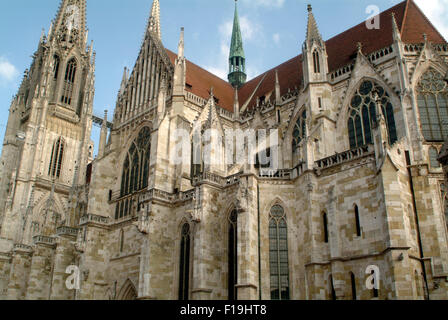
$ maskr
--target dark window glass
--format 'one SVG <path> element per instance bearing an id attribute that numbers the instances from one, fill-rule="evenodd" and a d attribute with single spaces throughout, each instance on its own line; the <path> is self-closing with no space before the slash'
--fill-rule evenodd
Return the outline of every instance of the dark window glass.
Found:
<path id="1" fill-rule="evenodd" d="M 324 242 L 327 243 L 329 242 L 328 227 L 328 221 L 327 214 L 325 213 L 323 213 L 323 224 L 324 238 Z"/>
<path id="2" fill-rule="evenodd" d="M 67 64 L 66 71 L 64 79 L 63 94 L 62 92 L 61 102 L 68 105 L 71 105 L 72 101 L 72 97 L 74 88 L 75 79 L 77 68 L 77 64 L 75 59 L 71 59 Z"/>
<path id="3" fill-rule="evenodd" d="M 54 80 L 57 80 L 59 72 L 60 64 L 60 60 L 59 56 L 55 55 L 54 58 L 54 65 L 53 70 Z"/>
<path id="4" fill-rule="evenodd" d="M 418 97 L 417 100 L 419 110 L 421 127 L 424 138 L 428 141 L 442 141 L 448 138 L 448 107 L 447 100 L 448 88 L 443 75 L 435 70 L 431 68 L 423 74 L 418 85 L 417 90 Z"/>
<path id="5" fill-rule="evenodd" d="M 389 142 L 392 146 L 397 140 L 397 134 L 393 107 L 390 101 L 390 97 L 381 86 L 377 85 L 371 81 L 364 81 L 352 99 L 349 110 L 348 129 L 349 139 L 351 149 L 356 148 L 364 145 L 373 143 L 373 139 L 372 128 L 376 121 L 376 98 L 375 93 L 378 94 L 379 101 L 381 101 L 383 113 L 385 117 L 389 138 Z"/>
<path id="6" fill-rule="evenodd" d="M 238 255 L 237 246 L 237 214 L 236 210 L 233 210 L 229 218 L 228 247 L 228 300 L 237 300 L 237 290 L 236 286 L 237 284 L 238 264 L 237 253 Z"/>
<path id="7" fill-rule="evenodd" d="M 305 112 L 304 110 L 298 118 L 294 127 L 292 139 L 292 150 L 294 153 L 298 147 L 301 141 L 306 138 L 306 110 Z"/>
<path id="8" fill-rule="evenodd" d="M 360 223 L 359 210 L 357 205 L 356 204 L 354 208 L 355 214 L 356 229 L 356 233 L 357 237 L 360 237 L 361 235 L 361 227 Z"/>
<path id="9" fill-rule="evenodd" d="M 182 228 L 181 240 L 180 251 L 180 257 L 179 280 L 179 300 L 189 300 L 189 288 L 190 266 L 190 227 L 188 223 L 185 223 Z"/>
<path id="10" fill-rule="evenodd" d="M 49 171 L 48 173 L 50 177 L 55 178 L 60 178 L 62 168 L 62 164 L 64 153 L 64 143 L 62 139 L 63 138 L 58 138 L 54 144 L 52 149 L 50 162 Z"/>
<path id="11" fill-rule="evenodd" d="M 142 190 L 148 186 L 150 159 L 151 141 L 151 133 L 149 127 L 144 127 L 139 133 L 138 137 L 134 141 L 129 149 L 124 162 L 122 173 L 120 197 L 125 197 L 131 194 Z M 123 216 L 120 211 L 120 218 L 125 217 L 130 213 L 132 206 L 127 204 Z"/>
<path id="12" fill-rule="evenodd" d="M 337 300 L 336 293 L 334 286 L 333 278 L 331 275 L 329 279 L 330 283 L 330 296 L 331 300 Z"/>
<path id="13" fill-rule="evenodd" d="M 289 271 L 287 233 L 287 224 L 285 212 L 281 206 L 276 205 L 271 209 L 269 223 L 270 262 L 271 296 L 271 300 L 290 300 L 289 279 Z"/>
<path id="14" fill-rule="evenodd" d="M 351 274 L 351 280 L 352 296 L 352 300 L 357 300 L 356 283 L 355 275 L 352 272 Z"/>

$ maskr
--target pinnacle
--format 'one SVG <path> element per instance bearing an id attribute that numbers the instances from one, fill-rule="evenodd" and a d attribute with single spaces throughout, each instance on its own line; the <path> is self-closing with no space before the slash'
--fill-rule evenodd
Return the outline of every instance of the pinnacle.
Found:
<path id="1" fill-rule="evenodd" d="M 308 17 L 307 36 L 307 41 L 312 41 L 314 40 L 318 41 L 322 41 L 322 38 L 317 25 L 312 9 L 311 5 L 309 3 L 308 8 Z"/>

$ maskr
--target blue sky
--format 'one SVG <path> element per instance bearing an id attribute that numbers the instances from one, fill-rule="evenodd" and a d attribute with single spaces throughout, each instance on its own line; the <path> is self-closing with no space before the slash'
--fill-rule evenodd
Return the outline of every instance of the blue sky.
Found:
<path id="1" fill-rule="evenodd" d="M 238 3 L 246 55 L 248 76 L 251 78 L 295 56 L 300 53 L 306 30 L 307 16 L 306 4 L 311 2 L 322 36 L 327 39 L 367 19 L 366 8 L 370 5 L 376 5 L 382 11 L 402 1 L 398 0 L 240 0 Z M 87 20 L 89 31 L 89 40 L 94 39 L 94 47 L 97 53 L 96 76 L 96 92 L 93 112 L 101 116 L 106 108 L 112 114 L 124 66 L 132 68 L 139 51 L 151 5 L 153 0 L 87 0 Z M 234 10 L 234 0 L 160 0 L 163 44 L 169 49 L 176 51 L 180 27 L 185 27 L 185 53 L 188 59 L 222 77 L 226 75 L 228 54 Z M 0 104 L 0 141 L 3 141 L 11 99 L 18 89 L 24 70 L 30 66 L 31 56 L 36 49 L 43 28 L 47 31 L 56 13 L 60 0 L 15 0 L 2 3 L 0 14 Z M 448 40 L 448 0 L 415 0 L 443 35 Z M 94 128 L 92 139 L 97 142 L 99 129 Z"/>

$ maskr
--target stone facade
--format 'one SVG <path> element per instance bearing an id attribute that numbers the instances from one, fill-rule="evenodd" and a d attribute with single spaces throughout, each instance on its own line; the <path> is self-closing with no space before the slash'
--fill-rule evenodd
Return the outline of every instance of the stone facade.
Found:
<path id="1" fill-rule="evenodd" d="M 393 39 L 386 47 L 370 52 L 363 51 L 370 43 L 353 44 L 354 53 L 349 64 L 334 71 L 329 61 L 333 48 L 321 38 L 311 6 L 308 10 L 309 23 L 301 61 L 302 76 L 296 87 L 280 88 L 286 76 L 282 65 L 236 90 L 185 59 L 183 29 L 177 55 L 165 49 L 161 41 L 159 1 L 155 0 L 144 41 L 132 74 L 125 70 L 111 126 L 105 116 L 102 126 L 98 158 L 90 159 L 95 55 L 91 46 L 86 47 L 85 20 L 85 0 L 63 0 L 53 28 L 40 41 L 32 66 L 11 106 L 0 171 L 0 299 L 178 299 L 181 274 L 187 270 L 188 299 L 228 299 L 230 286 L 235 286 L 238 300 L 271 299 L 275 274 L 272 252 L 276 239 L 272 239 L 272 207 L 279 206 L 284 210 L 287 232 L 284 240 L 288 279 L 282 288 L 288 290 L 288 298 L 299 300 L 332 299 L 352 299 L 356 288 L 356 299 L 448 299 L 448 243 L 444 196 L 441 187 L 445 177 L 442 167 L 433 165 L 430 148 L 441 149 L 443 141 L 428 141 L 423 131 L 417 87 L 429 69 L 444 75 L 448 72 L 448 44 L 434 42 L 422 33 L 420 42 L 406 42 L 403 18 L 383 12 L 382 17 L 390 20 L 390 28 L 381 30 Z M 219 152 L 227 151 L 222 140 L 211 140 L 211 149 L 201 149 L 201 159 L 208 156 L 218 161 L 193 167 L 190 146 L 177 151 L 179 128 L 191 135 L 211 128 L 222 135 L 228 130 L 269 129 L 279 132 L 278 145 L 271 145 L 273 150 L 278 149 L 278 168 L 264 169 L 249 163 L 224 165 Z M 377 114 L 371 119 L 370 140 L 353 145 L 347 125 L 354 96 L 366 80 L 387 93 L 387 99 L 372 102 Z M 81 287 L 71 291 L 66 285 L 68 266 L 77 266 Z M 230 285 L 231 236 L 236 236 L 236 281 Z M 366 270 L 372 266 L 379 268 L 378 291 L 368 288 Z M 182 237 L 182 227 L 189 224 L 188 269 L 180 256 L 185 247 Z M 74 56 L 78 72 L 68 88 L 66 71 Z M 391 10 L 420 13 L 414 3 L 409 0 Z M 54 147 L 61 136 L 64 146 L 61 170 L 57 175 L 59 149 Z M 71 10 L 79 10 L 79 18 L 73 25 L 64 20 Z M 297 145 L 296 124 L 302 116 L 305 124 Z M 236 231 L 230 232 L 230 217 L 235 211 L 237 215 Z M 273 81 L 268 93 L 258 91 L 271 76 Z M 60 60 L 59 77 L 55 75 L 56 55 Z M 70 89 L 72 102 L 60 101 Z M 390 109 L 393 115 L 396 138 L 391 128 Z M 196 87 L 210 88 L 205 97 Z M 244 92 L 250 85 L 254 87 L 247 97 Z M 185 159 L 180 164 L 174 161 L 176 156 Z M 258 147 L 250 157 L 264 149 Z M 268 141 L 275 140 L 271 130 Z"/>

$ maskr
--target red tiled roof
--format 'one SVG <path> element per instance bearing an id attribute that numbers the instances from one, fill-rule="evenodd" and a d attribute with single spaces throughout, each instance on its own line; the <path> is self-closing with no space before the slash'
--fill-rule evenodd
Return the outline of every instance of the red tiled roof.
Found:
<path id="1" fill-rule="evenodd" d="M 210 90 L 213 86 L 213 92 L 216 99 L 218 99 L 218 105 L 223 108 L 233 113 L 233 107 L 234 91 L 231 85 L 227 82 L 209 72 L 193 63 L 187 60 L 186 65 L 187 72 L 186 73 L 186 82 L 191 88 L 187 86 L 186 90 L 204 99 L 208 100 L 210 97 Z M 177 57 L 177 54 L 167 49 L 166 50 L 173 64 L 174 64 Z"/>
<path id="2" fill-rule="evenodd" d="M 446 43 L 446 41 L 412 0 L 406 0 L 380 14 L 380 29 L 369 30 L 364 22 L 326 41 L 326 45 L 328 57 L 329 70 L 333 71 L 350 63 L 355 57 L 358 42 L 362 43 L 363 53 L 367 55 L 393 44 L 392 20 L 391 15 L 394 11 L 397 24 L 401 32 L 403 43 L 423 43 L 423 34 L 427 35 L 429 41 L 435 43 Z M 301 60 L 303 56 L 299 55 L 284 63 L 268 71 L 246 83 L 239 91 L 239 105 L 243 106 L 251 96 L 263 77 L 265 77 L 259 88 L 250 102 L 249 107 L 255 106 L 256 97 L 267 96 L 275 89 L 275 70 L 278 70 L 279 80 L 281 88 L 281 95 L 286 94 L 289 89 L 300 88 L 303 73 Z M 187 60 L 187 83 L 193 87 L 187 89 L 187 90 L 205 99 L 209 98 L 209 89 L 213 86 L 215 95 L 219 100 L 219 105 L 233 113 L 233 101 L 234 93 L 230 84 Z M 172 62 L 176 60 L 176 54 L 167 50 Z M 271 99 L 275 98 L 273 93 Z"/>
<path id="3" fill-rule="evenodd" d="M 422 43 L 424 32 L 427 36 L 429 41 L 435 43 L 446 43 L 446 41 L 412 0 L 406 0 L 385 11 L 380 14 L 380 29 L 376 29 L 368 30 L 364 22 L 326 41 L 326 46 L 328 58 L 329 70 L 334 71 L 350 63 L 355 57 L 358 42 L 362 42 L 363 53 L 367 55 L 393 44 L 393 31 L 391 14 L 395 12 L 395 17 L 404 43 Z M 302 54 L 261 75 L 245 84 L 239 91 L 239 101 L 241 106 L 248 100 L 264 75 L 267 76 L 248 105 L 252 108 L 256 103 L 256 97 L 267 96 L 275 87 L 275 71 L 277 68 L 281 87 L 281 95 L 284 95 L 288 90 L 301 85 L 303 72 L 301 63 Z"/>
<path id="4" fill-rule="evenodd" d="M 239 91 L 239 103 L 241 108 L 245 104 L 259 84 L 261 80 L 265 77 L 259 88 L 258 88 L 248 106 L 252 107 L 256 102 L 257 97 L 268 96 L 271 91 L 272 93 L 271 99 L 275 99 L 275 80 L 276 82 L 275 74 L 275 70 L 277 70 L 279 79 L 281 95 L 282 97 L 290 89 L 298 88 L 302 80 L 303 73 L 301 59 L 302 61 L 302 54 L 282 64 L 275 68 L 270 70 L 246 83 Z"/>

